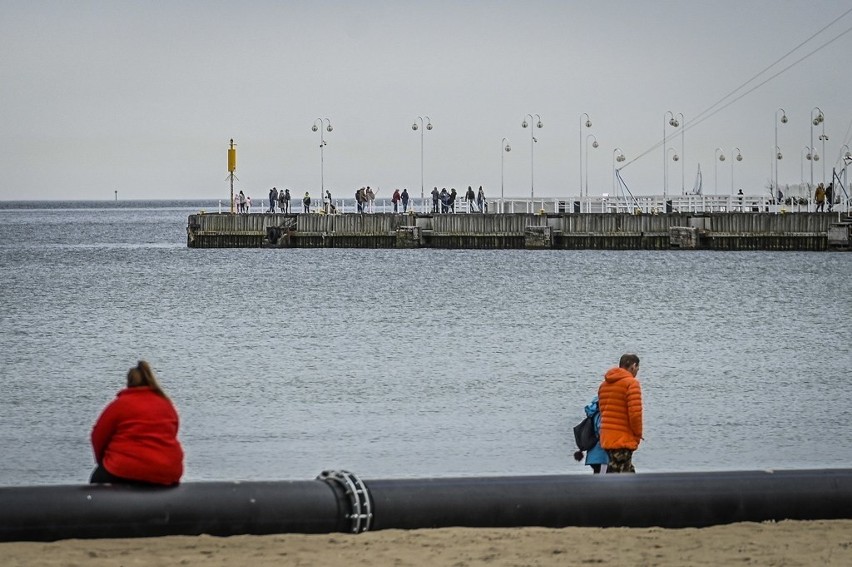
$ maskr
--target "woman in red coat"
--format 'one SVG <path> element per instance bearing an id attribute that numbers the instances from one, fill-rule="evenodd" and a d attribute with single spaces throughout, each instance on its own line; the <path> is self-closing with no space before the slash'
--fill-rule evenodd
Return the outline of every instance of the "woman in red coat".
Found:
<path id="1" fill-rule="evenodd" d="M 176 411 L 170 400 L 163 391 L 148 363 L 140 360 L 127 374 L 127 387 L 119 392 L 116 399 L 105 408 L 92 430 L 91 439 L 97 466 L 90 479 L 90 483 L 137 483 L 163 485 L 178 484 L 183 472 L 183 450 L 177 438 L 179 419 Z"/>

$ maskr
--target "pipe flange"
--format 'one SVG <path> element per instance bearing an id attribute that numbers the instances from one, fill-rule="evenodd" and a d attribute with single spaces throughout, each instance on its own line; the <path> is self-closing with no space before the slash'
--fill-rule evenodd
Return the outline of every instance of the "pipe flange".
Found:
<path id="1" fill-rule="evenodd" d="M 369 530 L 373 516 L 369 492 L 365 484 L 353 473 L 343 470 L 327 470 L 321 472 L 316 479 L 327 483 L 339 485 L 349 499 L 350 509 L 346 517 L 351 523 L 351 533 L 358 534 Z"/>

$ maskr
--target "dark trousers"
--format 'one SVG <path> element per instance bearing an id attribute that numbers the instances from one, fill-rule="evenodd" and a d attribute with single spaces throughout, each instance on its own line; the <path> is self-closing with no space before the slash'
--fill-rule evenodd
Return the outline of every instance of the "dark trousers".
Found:
<path id="1" fill-rule="evenodd" d="M 142 486 L 164 486 L 162 485 L 124 478 L 114 475 L 105 469 L 102 465 L 98 465 L 90 477 L 90 484 L 126 484 Z"/>

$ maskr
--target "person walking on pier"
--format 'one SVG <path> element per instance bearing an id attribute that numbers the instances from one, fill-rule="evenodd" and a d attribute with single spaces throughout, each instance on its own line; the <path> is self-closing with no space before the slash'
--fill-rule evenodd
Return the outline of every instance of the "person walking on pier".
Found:
<path id="1" fill-rule="evenodd" d="M 833 183 L 829 183 L 825 189 L 825 198 L 828 204 L 828 213 L 833 211 L 834 198 Z"/>
<path id="2" fill-rule="evenodd" d="M 162 389 L 147 361 L 140 361 L 127 372 L 126 388 L 118 392 L 116 399 L 107 405 L 97 420 L 91 433 L 91 442 L 97 466 L 90 478 L 91 484 L 114 483 L 173 485 L 178 483 L 183 473 L 183 450 L 177 437 L 179 426 L 178 415 L 171 401 Z"/>
<path id="3" fill-rule="evenodd" d="M 486 202 L 484 191 L 481 185 L 478 190 L 477 199 L 477 205 L 480 213 L 487 213 L 487 200 Z"/>
<path id="4" fill-rule="evenodd" d="M 403 213 L 406 213 L 408 208 L 409 199 L 410 199 L 408 191 L 407 193 L 407 188 L 404 188 L 401 194 L 401 200 L 403 209 Z"/>
<path id="5" fill-rule="evenodd" d="M 311 199 L 309 192 L 305 192 L 305 196 L 303 198 L 303 212 L 306 213 L 310 213 Z"/>
<path id="6" fill-rule="evenodd" d="M 824 212 L 824 208 L 826 195 L 825 189 L 823 183 L 819 183 L 815 191 L 815 195 L 816 209 L 814 209 L 818 212 Z"/>
<path id="7" fill-rule="evenodd" d="M 643 407 L 641 386 L 637 377 L 640 362 L 638 355 L 629 353 L 621 356 L 618 366 L 607 371 L 598 392 L 599 405 L 601 413 L 600 446 L 607 451 L 609 459 L 606 473 L 635 473 L 632 456 L 643 438 Z"/>
<path id="8" fill-rule="evenodd" d="M 400 193 L 398 189 L 395 189 L 393 194 L 392 196 L 393 212 L 396 213 L 398 212 L 398 204 L 401 199 Z"/>
<path id="9" fill-rule="evenodd" d="M 269 193 L 269 208 L 268 212 L 275 213 L 275 208 L 277 203 L 278 197 L 278 192 L 277 188 L 273 187 Z"/>
<path id="10" fill-rule="evenodd" d="M 435 185 L 431 193 L 432 199 L 432 213 L 439 213 L 439 205 L 440 193 Z"/>

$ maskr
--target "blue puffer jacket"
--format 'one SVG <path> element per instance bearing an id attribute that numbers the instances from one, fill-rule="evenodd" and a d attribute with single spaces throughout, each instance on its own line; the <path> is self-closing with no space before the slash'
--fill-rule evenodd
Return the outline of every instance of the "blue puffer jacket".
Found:
<path id="1" fill-rule="evenodd" d="M 607 465 L 609 459 L 606 451 L 601 446 L 599 441 L 592 449 L 587 452 L 585 462 L 586 465 L 598 464 Z M 596 395 L 589 404 L 585 408 L 585 412 L 587 416 L 591 416 L 597 413 L 595 420 L 595 428 L 599 438 L 600 437 L 601 417 L 598 405 L 598 398 Z"/>

